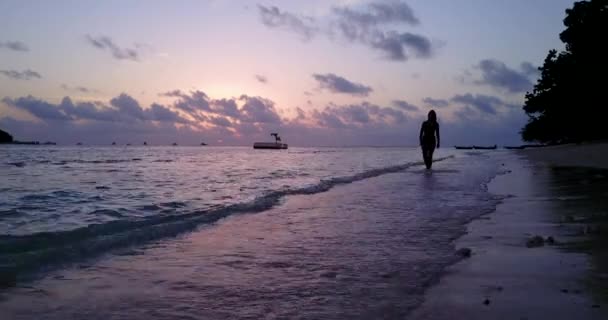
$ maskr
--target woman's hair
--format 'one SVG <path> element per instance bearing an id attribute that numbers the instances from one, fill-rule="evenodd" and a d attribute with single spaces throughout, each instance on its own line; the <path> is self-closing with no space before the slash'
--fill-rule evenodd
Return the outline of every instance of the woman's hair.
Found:
<path id="1" fill-rule="evenodd" d="M 428 120 L 435 122 L 437 121 L 437 117 L 435 112 L 434 110 L 430 110 L 428 114 Z"/>

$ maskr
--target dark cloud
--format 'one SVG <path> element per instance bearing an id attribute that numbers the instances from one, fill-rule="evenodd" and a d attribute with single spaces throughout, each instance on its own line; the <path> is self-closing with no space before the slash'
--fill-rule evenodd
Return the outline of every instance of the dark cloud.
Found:
<path id="1" fill-rule="evenodd" d="M 150 108 L 145 110 L 146 119 L 149 120 L 164 122 L 183 123 L 188 123 L 188 121 L 183 118 L 176 112 L 162 105 L 154 103 L 150 107 Z"/>
<path id="2" fill-rule="evenodd" d="M 311 39 L 318 30 L 314 27 L 314 19 L 306 17 L 299 16 L 285 11 L 281 11 L 278 7 L 274 6 L 266 7 L 267 6 L 257 5 L 262 23 L 268 27 L 275 28 L 282 28 L 298 34 L 305 40 Z"/>
<path id="3" fill-rule="evenodd" d="M 426 36 L 394 29 L 405 26 L 414 26 L 419 24 L 419 20 L 406 2 L 398 0 L 383 0 L 363 5 L 334 7 L 329 16 L 322 20 L 329 21 L 327 25 L 317 29 L 313 27 L 314 19 L 310 18 L 302 18 L 295 14 L 282 11 L 276 7 L 268 7 L 259 6 L 262 22 L 269 27 L 283 27 L 301 36 L 305 39 L 309 39 L 320 30 L 332 40 L 339 39 L 361 44 L 382 52 L 385 58 L 396 61 L 407 61 L 410 57 L 427 58 L 433 56 L 433 47 L 431 41 Z"/>
<path id="4" fill-rule="evenodd" d="M 355 129 L 355 128 L 392 125 L 404 123 L 407 119 L 405 115 L 402 111 L 391 108 L 378 106 L 367 102 L 360 103 L 362 104 L 340 105 L 330 104 L 321 111 L 315 110 L 311 113 L 310 118 L 314 119 L 319 126 L 337 129 L 346 128 Z M 308 118 L 306 115 L 300 115 L 297 117 L 303 119 Z"/>
<path id="5" fill-rule="evenodd" d="M 139 120 L 144 120 L 145 118 L 143 110 L 139 104 L 135 99 L 128 95 L 123 93 L 116 97 L 110 100 L 110 104 L 116 108 L 124 115 L 131 118 Z"/>
<path id="6" fill-rule="evenodd" d="M 350 7 L 336 7 L 332 10 L 339 19 L 340 28 L 346 37 L 353 39 L 360 37 L 363 32 L 379 25 L 392 24 L 400 24 L 415 25 L 419 24 L 419 20 L 414 14 L 413 10 L 404 1 L 381 1 L 368 4 L 366 8 L 362 10 L 357 10 Z"/>
<path id="7" fill-rule="evenodd" d="M 26 111 L 43 121 L 73 121 L 80 120 L 110 122 L 122 122 L 131 123 L 151 121 L 155 121 L 177 123 L 189 123 L 186 119 L 182 118 L 179 114 L 169 108 L 155 103 L 145 109 L 141 107 L 137 101 L 128 95 L 124 93 L 110 100 L 110 106 L 94 102 L 82 102 L 74 103 L 71 98 L 67 97 L 63 98 L 60 104 L 56 104 L 50 103 L 30 96 L 13 99 L 7 97 L 1 101 L 12 107 Z"/>
<path id="8" fill-rule="evenodd" d="M 464 105 L 467 107 L 473 107 L 483 113 L 492 115 L 496 115 L 498 109 L 502 107 L 512 108 L 515 107 L 505 102 L 501 99 L 497 97 L 488 95 L 478 94 L 474 95 L 470 93 L 460 95 L 456 95 L 452 97 L 451 101 Z M 470 110 L 465 110 L 465 113 L 470 113 Z"/>
<path id="9" fill-rule="evenodd" d="M 522 71 L 509 68 L 506 64 L 500 61 L 491 59 L 484 59 L 475 67 L 481 71 L 481 78 L 473 81 L 474 84 L 481 85 L 487 85 L 499 90 L 514 93 L 524 92 L 531 89 L 533 85 L 528 76 L 533 74 L 531 63 L 522 65 Z"/>
<path id="10" fill-rule="evenodd" d="M 344 78 L 331 73 L 326 74 L 313 74 L 313 78 L 319 82 L 320 88 L 328 90 L 333 93 L 343 93 L 352 95 L 357 96 L 368 96 L 373 90 L 371 87 L 356 83 L 350 81 Z"/>
<path id="11" fill-rule="evenodd" d="M 21 72 L 14 70 L 0 70 L 0 74 L 14 80 L 27 80 L 38 79 L 42 78 L 40 74 L 37 72 L 28 69 Z"/>
<path id="12" fill-rule="evenodd" d="M 211 117 L 210 120 L 210 122 L 218 126 L 224 127 L 228 127 L 232 126 L 232 124 L 227 118 L 223 117 Z"/>
<path id="13" fill-rule="evenodd" d="M 160 93 L 161 96 L 178 98 L 178 99 L 173 106 L 177 109 L 189 115 L 193 118 L 199 121 L 206 121 L 207 119 L 204 113 L 208 112 L 212 112 L 209 98 L 204 92 L 196 90 L 191 92 L 188 94 L 183 92 L 179 90 L 175 90 L 164 93 Z"/>
<path id="14" fill-rule="evenodd" d="M 408 60 L 412 53 L 415 57 L 426 58 L 432 56 L 432 46 L 430 40 L 420 35 L 413 34 L 408 32 L 403 33 L 391 32 L 385 33 L 377 33 L 370 41 L 371 46 L 384 52 L 386 58 L 390 60 L 401 61 Z"/>
<path id="15" fill-rule="evenodd" d="M 416 106 L 403 100 L 394 100 L 393 103 L 393 105 L 397 106 L 397 107 L 407 111 L 419 111 L 419 108 Z"/>
<path id="16" fill-rule="evenodd" d="M 262 75 L 256 74 L 255 77 L 256 80 L 261 83 L 266 84 L 268 81 L 267 77 L 266 77 Z"/>
<path id="17" fill-rule="evenodd" d="M 411 56 L 426 58 L 432 56 L 432 45 L 430 40 L 421 35 L 393 30 L 384 30 L 386 26 L 391 27 L 402 25 L 416 25 L 420 22 L 406 2 L 395 0 L 387 0 L 374 3 L 371 3 L 364 7 L 355 9 L 351 7 L 337 7 L 332 10 L 335 16 L 333 24 L 342 37 L 352 42 L 359 42 L 381 51 L 388 60 L 405 61 Z"/>
<path id="18" fill-rule="evenodd" d="M 423 102 L 431 107 L 434 107 L 441 108 L 449 106 L 449 101 L 448 101 L 444 99 L 437 99 L 429 97 L 427 97 L 422 99 Z"/>
<path id="19" fill-rule="evenodd" d="M 65 114 L 61 109 L 56 106 L 52 104 L 38 99 L 32 96 L 28 96 L 22 97 L 16 99 L 12 99 L 7 97 L 2 100 L 5 103 L 10 106 L 27 111 L 33 115 L 41 119 L 60 120 L 69 120 L 72 118 Z"/>
<path id="20" fill-rule="evenodd" d="M 61 88 L 67 91 L 71 91 L 83 93 L 89 93 L 87 94 L 95 93 L 99 93 L 99 91 L 94 89 L 89 88 L 82 86 L 69 86 L 65 84 L 63 84 L 62 83 Z"/>
<path id="21" fill-rule="evenodd" d="M 244 103 L 240 110 L 242 114 L 240 121 L 259 123 L 280 123 L 281 120 L 275 108 L 274 103 L 270 100 L 264 98 L 258 97 L 254 97 L 243 95 L 238 99 L 244 102 Z"/>
<path id="22" fill-rule="evenodd" d="M 29 47 L 24 43 L 20 41 L 6 41 L 4 42 L 0 41 L 0 48 L 5 48 L 14 51 L 25 52 L 29 51 Z"/>
<path id="23" fill-rule="evenodd" d="M 96 48 L 105 51 L 109 51 L 115 59 L 124 60 L 139 61 L 141 54 L 139 50 L 142 47 L 138 46 L 134 48 L 122 48 L 115 44 L 111 38 L 104 36 L 94 37 L 90 35 L 86 35 L 87 42 Z"/>
<path id="24" fill-rule="evenodd" d="M 217 99 L 211 101 L 212 108 L 213 112 L 222 115 L 234 118 L 238 118 L 240 116 L 240 112 L 238 108 L 237 102 L 233 99 Z"/>

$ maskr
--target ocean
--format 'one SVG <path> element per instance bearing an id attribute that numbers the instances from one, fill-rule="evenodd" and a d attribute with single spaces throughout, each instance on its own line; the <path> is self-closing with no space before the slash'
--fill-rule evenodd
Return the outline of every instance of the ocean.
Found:
<path id="1" fill-rule="evenodd" d="M 241 147 L 114 147 L 0 146 L 0 306 L 10 319 L 29 318 L 44 314 L 46 319 L 176 319 L 256 319 L 295 318 L 299 319 L 402 318 L 420 303 L 425 290 L 439 279 L 445 267 L 459 260 L 453 242 L 465 232 L 465 223 L 493 210 L 502 199 L 487 192 L 486 184 L 502 171 L 501 163 L 509 159 L 505 151 L 471 152 L 448 149 L 437 149 L 433 171 L 425 171 L 418 148 L 294 148 L 287 150 L 257 150 Z"/>

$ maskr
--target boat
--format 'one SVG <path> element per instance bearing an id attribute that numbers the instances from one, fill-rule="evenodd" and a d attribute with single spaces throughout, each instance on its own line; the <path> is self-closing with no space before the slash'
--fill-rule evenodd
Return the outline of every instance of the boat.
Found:
<path id="1" fill-rule="evenodd" d="M 207 146 L 208 144 L 204 142 L 200 142 L 202 143 L 199 145 L 203 146 Z"/>
<path id="2" fill-rule="evenodd" d="M 478 146 L 472 145 L 474 146 L 455 146 L 456 149 L 461 150 L 492 150 L 497 149 L 497 145 L 489 146 Z"/>
<path id="3" fill-rule="evenodd" d="M 173 146 L 177 146 L 179 145 L 175 142 L 171 145 Z"/>
<path id="4" fill-rule="evenodd" d="M 497 149 L 497 145 L 492 145 L 494 146 L 474 146 L 472 147 L 476 150 L 493 150 Z"/>
<path id="5" fill-rule="evenodd" d="M 271 137 L 272 135 L 275 139 L 275 142 L 255 142 L 253 146 L 254 149 L 288 149 L 288 145 L 284 143 L 281 142 L 281 139 L 278 133 L 271 133 Z"/>

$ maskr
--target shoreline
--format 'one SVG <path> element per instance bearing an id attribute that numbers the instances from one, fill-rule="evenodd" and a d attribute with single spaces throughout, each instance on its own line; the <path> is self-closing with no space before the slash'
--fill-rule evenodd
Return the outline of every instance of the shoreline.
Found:
<path id="1" fill-rule="evenodd" d="M 589 281 L 594 278 L 604 278 L 606 269 L 593 267 L 593 260 L 599 253 L 582 250 L 580 244 L 589 241 L 589 235 L 581 235 L 579 223 L 568 224 L 569 220 L 580 221 L 572 217 L 582 206 L 579 199 L 586 197 L 596 202 L 602 200 L 599 194 L 594 198 L 591 190 L 578 187 L 578 180 L 584 180 L 590 173 L 586 170 L 579 170 L 560 180 L 561 173 L 553 167 L 579 167 L 604 169 L 608 163 L 608 144 L 593 145 L 561 146 L 525 150 L 512 152 L 520 161 L 508 162 L 506 174 L 495 177 L 488 185 L 488 192 L 506 197 L 493 212 L 473 221 L 467 225 L 467 234 L 455 241 L 456 248 L 468 248 L 472 250 L 472 256 L 448 267 L 438 283 L 426 291 L 424 302 L 410 315 L 410 319 L 563 319 L 606 319 L 608 311 L 605 299 Z M 557 242 L 553 244 L 545 242 L 537 244 L 529 242 L 536 234 L 545 239 L 551 237 Z M 573 189 L 577 189 L 581 195 L 572 195 Z"/>

